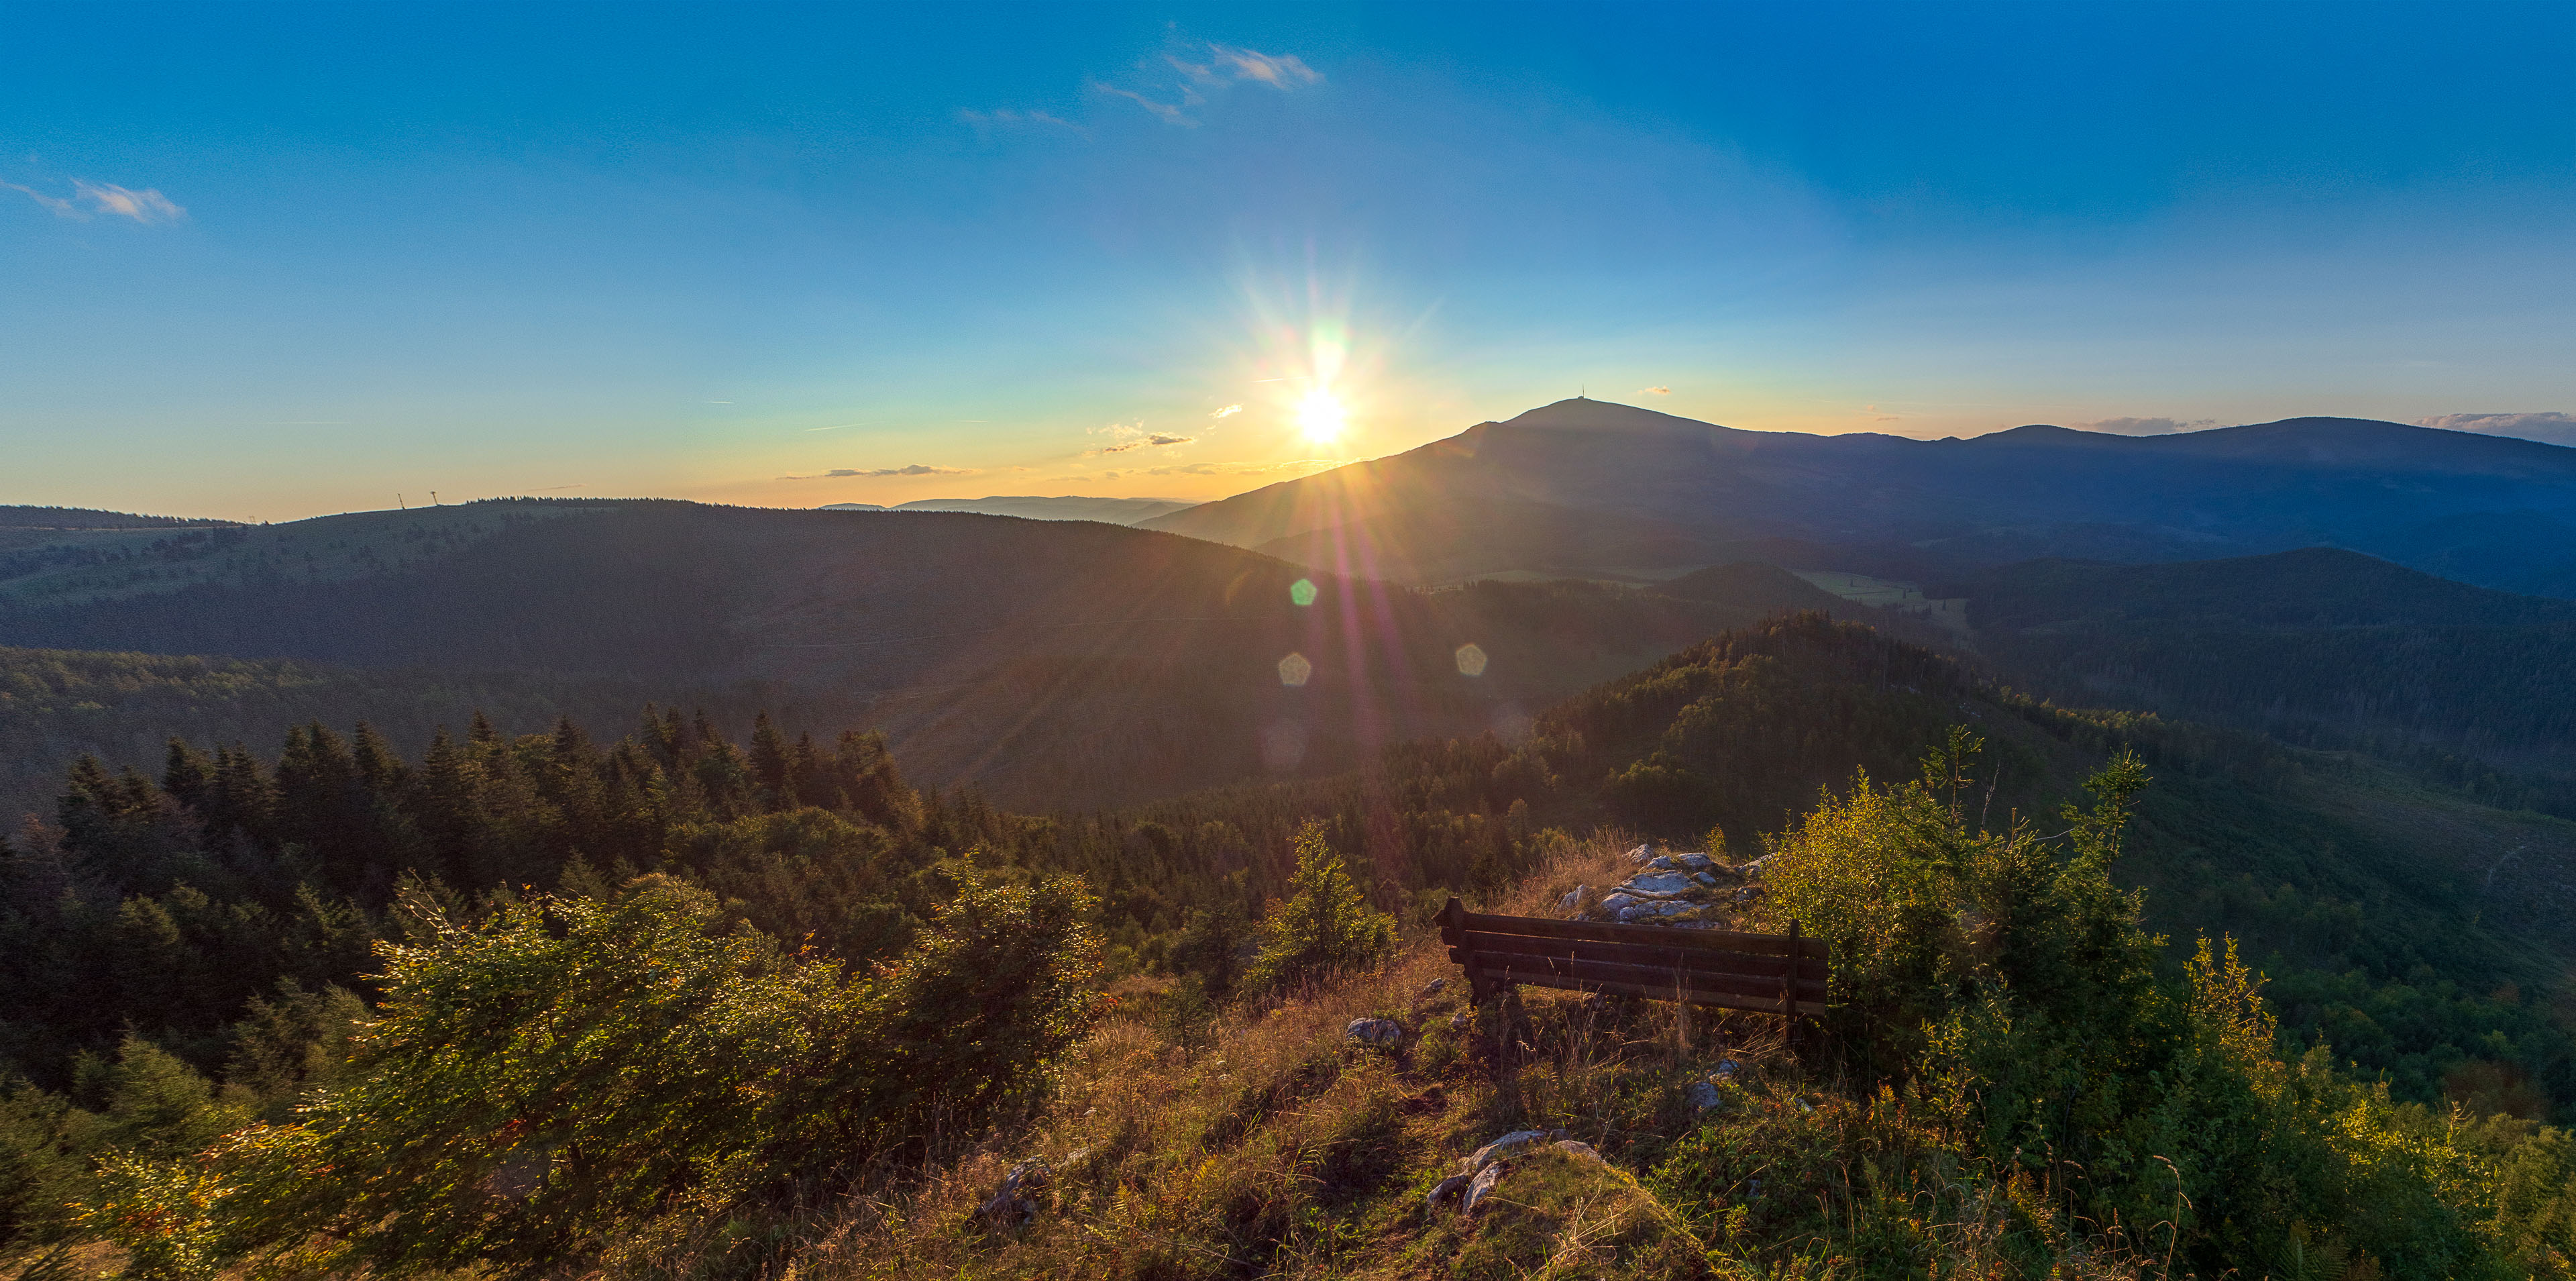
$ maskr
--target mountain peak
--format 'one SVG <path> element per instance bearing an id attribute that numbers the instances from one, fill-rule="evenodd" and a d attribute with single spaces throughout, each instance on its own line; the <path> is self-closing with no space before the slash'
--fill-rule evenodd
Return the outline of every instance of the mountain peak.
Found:
<path id="1" fill-rule="evenodd" d="M 1729 432 L 1735 429 L 1622 403 L 1575 397 L 1534 408 L 1499 425 L 1506 427 L 1563 430 L 1637 430 Z"/>

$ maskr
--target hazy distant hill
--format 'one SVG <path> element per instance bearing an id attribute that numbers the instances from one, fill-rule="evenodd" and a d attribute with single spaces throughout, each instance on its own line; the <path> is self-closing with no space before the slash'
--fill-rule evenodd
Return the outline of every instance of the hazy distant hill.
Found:
<path id="1" fill-rule="evenodd" d="M 829 504 L 817 509 L 828 511 L 889 511 L 957 512 L 1007 516 L 1040 520 L 1080 520 L 1129 525 L 1184 510 L 1196 504 L 1180 500 L 1131 498 L 1127 499 L 1074 496 L 1045 497 L 1023 496 L 992 496 L 976 499 L 921 499 L 889 507 L 856 503 Z"/>
<path id="2" fill-rule="evenodd" d="M 1966 440 L 1741 431 L 1608 402 L 1570 399 L 1397 455 L 1278 484 L 1145 522 L 1145 526 L 1267 550 L 1311 564 L 1367 563 L 1388 576 L 1431 583 L 1504 570 L 1680 566 L 1743 558 L 1727 551 L 1755 540 L 1785 540 L 1811 560 L 1791 567 L 1887 574 L 1890 559 L 1911 560 L 1919 577 L 2056 554 L 2136 562 L 2200 559 L 2337 543 L 2512 591 L 2576 595 L 2576 448 L 2358 419 L 2311 418 L 2166 436 L 2129 437 L 2034 425 Z"/>
<path id="3" fill-rule="evenodd" d="M 0 645 L 297 660 L 376 669 L 519 673 L 627 681 L 676 699 L 753 682 L 794 702 L 857 710 L 888 730 L 927 779 L 978 779 L 1021 801 L 1109 803 L 1262 773 L 1347 766 L 1374 743 L 1513 725 L 1524 710 L 1769 610 L 1583 584 L 1484 587 L 1431 594 L 1319 573 L 1223 545 L 1109 525 L 928 512 L 830 512 L 716 508 L 683 503 L 519 500 L 406 512 L 361 513 L 239 531 L 156 558 L 49 569 L 0 583 Z M 1310 672 L 1303 685 L 1284 684 L 1280 665 L 1294 653 Z M 1312 605 L 1295 604 L 1290 587 L 1305 578 L 1318 586 Z M 1467 676 L 1458 649 L 1476 644 L 1484 663 Z"/>
<path id="4" fill-rule="evenodd" d="M 2019 683 L 2067 702 L 2121 704 L 2279 734 L 2296 742 L 2370 745 L 2402 753 L 2429 750 L 2511 766 L 2576 771 L 2576 601 L 2514 595 L 2452 582 L 2354 552 L 2317 548 L 2263 556 L 2138 566 L 2044 560 L 2004 567 L 1936 586 L 1937 595 L 1964 596 L 1979 651 Z"/>
<path id="5" fill-rule="evenodd" d="M 1081 520 L 1130 525 L 1182 511 L 1196 505 L 1190 501 L 1146 498 L 990 496 L 976 499 L 926 499 L 903 503 L 888 509 L 898 511 L 963 512 L 1044 520 Z"/>
<path id="6" fill-rule="evenodd" d="M 87 509 L 44 506 L 0 506 L 0 529 L 91 530 L 221 526 L 239 523 L 223 520 L 143 515 Z"/>

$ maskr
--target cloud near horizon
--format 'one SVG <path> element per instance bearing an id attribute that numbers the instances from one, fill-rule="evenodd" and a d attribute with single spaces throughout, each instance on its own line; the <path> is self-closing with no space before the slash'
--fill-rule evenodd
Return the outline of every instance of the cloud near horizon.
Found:
<path id="1" fill-rule="evenodd" d="M 2149 435 L 2172 434 L 2199 430 L 2219 425 L 2217 420 L 2179 420 L 2167 417 L 2115 417 L 2076 425 L 2082 430 L 2123 435 Z"/>
<path id="2" fill-rule="evenodd" d="M 1640 389 L 1640 394 L 1648 394 L 1662 396 L 1671 395 L 1669 386 L 1657 385 Z"/>
<path id="3" fill-rule="evenodd" d="M 835 469 L 819 474 L 779 476 L 778 480 L 803 480 L 833 478 L 877 478 L 884 477 L 937 475 L 946 476 L 975 474 L 978 469 L 943 467 L 917 464 L 896 468 L 860 469 Z"/>
<path id="4" fill-rule="evenodd" d="M 172 224 L 186 219 L 187 211 L 154 188 L 146 188 L 139 191 L 114 184 L 96 184 L 76 178 L 71 181 L 74 191 L 70 198 L 51 196 L 23 184 L 0 182 L 0 187 L 16 190 L 60 217 L 84 222 L 102 214 L 127 218 L 145 225 Z"/>
<path id="5" fill-rule="evenodd" d="M 1142 437 L 1088 452 L 1086 456 L 1094 456 L 1120 453 L 1138 449 L 1171 446 L 1194 443 L 1195 437 L 1155 433 Z"/>
<path id="6" fill-rule="evenodd" d="M 2443 415 L 2417 420 L 2417 425 L 2432 428 L 2514 437 L 2556 445 L 2576 447 L 2576 415 L 2563 412 L 2545 411 L 2520 413 L 2470 413 Z"/>

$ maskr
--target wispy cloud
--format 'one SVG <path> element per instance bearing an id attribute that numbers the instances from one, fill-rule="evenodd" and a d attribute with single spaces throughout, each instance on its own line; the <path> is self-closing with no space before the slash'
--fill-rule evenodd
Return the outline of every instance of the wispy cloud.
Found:
<path id="1" fill-rule="evenodd" d="M 1667 386 L 1657 385 L 1640 389 L 1640 394 L 1647 394 L 1661 396 L 1668 396 L 1671 389 Z"/>
<path id="2" fill-rule="evenodd" d="M 2519 413 L 2470 413 L 2443 415 L 2419 420 L 2417 425 L 2441 429 L 2516 437 L 2552 444 L 2576 447 L 2576 415 L 2562 412 L 2547 411 Z"/>
<path id="3" fill-rule="evenodd" d="M 113 184 L 96 184 L 80 179 L 72 179 L 73 194 L 68 198 L 50 195 L 23 184 L 0 182 L 0 186 L 22 193 L 57 216 L 82 222 L 103 215 L 127 218 L 145 225 L 171 224 L 186 219 L 187 211 L 155 189 L 136 190 Z"/>
<path id="4" fill-rule="evenodd" d="M 1201 122 L 1188 111 L 1207 102 L 1196 88 L 1223 89 L 1242 83 L 1262 84 L 1283 92 L 1319 83 L 1325 77 L 1292 54 L 1273 54 L 1216 43 L 1195 46 L 1205 52 L 1188 56 L 1168 52 L 1163 59 L 1184 78 L 1176 87 L 1180 100 L 1169 103 L 1147 93 L 1094 81 L 1094 89 L 1127 98 L 1169 124 L 1194 128 Z"/>
<path id="5" fill-rule="evenodd" d="M 1216 410 L 1210 416 L 1214 419 L 1220 420 L 1243 412 L 1244 406 L 1240 404 L 1234 404 Z"/>
<path id="6" fill-rule="evenodd" d="M 1093 87 L 1100 91 L 1129 99 L 1168 123 L 1184 127 L 1195 127 L 1200 123 L 1185 112 L 1182 105 L 1163 103 L 1138 92 L 1110 85 L 1103 82 L 1094 82 Z"/>
<path id="7" fill-rule="evenodd" d="M 1090 457 L 1117 454 L 1139 449 L 1179 446 L 1194 443 L 1194 437 L 1158 432 L 1147 432 L 1141 420 L 1135 423 L 1111 423 L 1095 428 L 1086 429 L 1086 434 L 1109 436 L 1114 443 L 1085 451 L 1079 456 Z"/>
<path id="8" fill-rule="evenodd" d="M 1044 132 L 1059 129 L 1087 137 L 1088 130 L 1068 120 L 1041 110 L 1019 110 L 1000 108 L 989 111 L 962 109 L 958 112 L 959 119 L 976 131 L 979 136 L 988 138 L 998 131 L 1032 131 Z"/>
<path id="9" fill-rule="evenodd" d="M 2082 429 L 2095 432 L 2126 435 L 2148 435 L 2169 434 L 2200 430 L 2218 425 L 2217 419 L 2179 420 L 2168 417 L 2114 417 L 2077 425 Z"/>
<path id="10" fill-rule="evenodd" d="M 903 467 L 867 469 L 835 469 L 819 474 L 780 476 L 779 480 L 804 480 L 830 478 L 873 478 L 903 476 L 946 475 L 961 475 L 974 474 L 977 469 L 945 467 L 913 464 Z"/>
<path id="11" fill-rule="evenodd" d="M 1086 457 L 1121 453 L 1139 449 L 1163 447 L 1194 443 L 1195 437 L 1156 433 L 1088 452 Z"/>
<path id="12" fill-rule="evenodd" d="M 1271 55 L 1252 50 L 1212 43 L 1206 46 L 1209 62 L 1193 63 L 1169 54 L 1166 61 L 1200 84 L 1217 84 L 1228 80 L 1257 82 L 1283 90 L 1320 82 L 1324 77 L 1293 55 Z"/>

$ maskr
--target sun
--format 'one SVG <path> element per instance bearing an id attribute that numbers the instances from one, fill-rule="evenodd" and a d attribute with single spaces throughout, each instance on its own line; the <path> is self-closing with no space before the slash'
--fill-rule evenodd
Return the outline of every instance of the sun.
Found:
<path id="1" fill-rule="evenodd" d="M 1317 444 L 1329 444 L 1337 440 L 1346 426 L 1347 410 L 1328 388 L 1318 386 L 1308 391 L 1296 408 L 1299 424 L 1307 441 Z"/>

